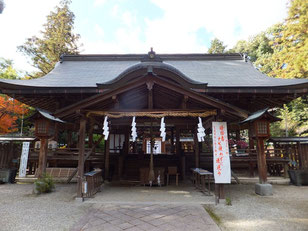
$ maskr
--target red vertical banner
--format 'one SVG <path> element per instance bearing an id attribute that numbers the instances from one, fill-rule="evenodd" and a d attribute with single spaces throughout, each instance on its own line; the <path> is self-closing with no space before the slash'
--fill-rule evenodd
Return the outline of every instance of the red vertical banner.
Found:
<path id="1" fill-rule="evenodd" d="M 213 150 L 213 169 L 214 173 L 215 183 L 231 183 L 231 169 L 230 164 L 229 149 L 228 142 L 227 123 L 225 122 L 213 122 L 212 125 Z"/>

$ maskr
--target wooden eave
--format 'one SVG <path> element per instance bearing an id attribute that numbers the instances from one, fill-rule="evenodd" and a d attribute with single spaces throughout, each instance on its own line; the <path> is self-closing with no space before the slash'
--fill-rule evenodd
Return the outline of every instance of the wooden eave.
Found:
<path id="1" fill-rule="evenodd" d="M 193 90 L 185 88 L 181 86 L 177 85 L 159 77 L 155 77 L 150 75 L 146 76 L 146 77 L 132 81 L 123 86 L 119 86 L 118 88 L 106 91 L 100 94 L 98 94 L 76 103 L 58 110 L 55 112 L 55 116 L 61 118 L 68 115 L 76 112 L 76 111 L 85 109 L 87 107 L 94 105 L 111 97 L 122 93 L 143 85 L 150 83 L 159 85 L 169 89 L 173 91 L 187 96 L 202 103 L 212 106 L 223 111 L 225 111 L 240 118 L 245 118 L 248 116 L 248 112 L 244 110 L 229 104 L 216 99 L 193 91 Z"/>
<path id="2" fill-rule="evenodd" d="M 220 93 L 225 94 L 223 93 L 229 94 L 227 93 L 238 94 L 248 94 L 246 93 L 253 94 L 300 94 L 298 95 L 307 94 L 308 92 L 308 84 L 298 84 L 300 85 L 283 86 L 283 87 L 279 86 L 269 87 L 213 87 L 209 86 L 205 89 L 204 93 Z"/>

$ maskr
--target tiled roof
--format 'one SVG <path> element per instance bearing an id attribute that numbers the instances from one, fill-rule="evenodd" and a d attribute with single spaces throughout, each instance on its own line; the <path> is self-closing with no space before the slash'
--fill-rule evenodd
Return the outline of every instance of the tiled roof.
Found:
<path id="1" fill-rule="evenodd" d="M 159 55 L 159 61 L 162 65 L 166 64 L 166 66 L 172 67 L 192 82 L 199 83 L 207 83 L 209 87 L 283 87 L 307 83 L 308 85 L 308 80 L 304 79 L 286 79 L 272 78 L 265 75 L 260 72 L 249 62 L 245 62 L 242 58 L 240 54 L 223 54 L 219 55 L 199 54 L 170 54 L 168 55 Z M 102 84 L 110 82 L 119 76 L 128 69 L 143 62 L 146 55 L 83 55 L 73 56 L 64 56 L 63 61 L 58 63 L 54 69 L 48 74 L 41 78 L 29 80 L 0 80 L 0 82 L 31 87 L 79 87 L 83 88 L 86 87 L 92 88 L 97 87 L 97 83 Z M 146 61 L 149 66 L 151 62 Z"/>

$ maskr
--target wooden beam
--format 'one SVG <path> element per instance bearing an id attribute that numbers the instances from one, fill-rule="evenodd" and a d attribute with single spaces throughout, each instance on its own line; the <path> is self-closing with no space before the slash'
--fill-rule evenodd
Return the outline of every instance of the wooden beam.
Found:
<path id="1" fill-rule="evenodd" d="M 90 151 L 86 153 L 88 154 L 85 155 L 84 162 L 85 162 L 94 151 L 97 146 L 99 145 L 102 140 L 104 136 L 105 135 L 101 135 L 97 142 L 94 145 Z M 67 181 L 68 184 L 76 174 L 78 170 L 78 168 L 76 168 L 69 177 Z"/>
<path id="2" fill-rule="evenodd" d="M 182 110 L 183 109 L 187 109 L 187 104 L 189 97 L 186 95 L 184 95 L 181 105 Z"/>
<path id="3" fill-rule="evenodd" d="M 248 133 L 249 141 L 249 149 L 254 149 L 255 143 L 254 145 L 253 132 L 253 128 L 252 123 L 249 123 Z"/>
<path id="4" fill-rule="evenodd" d="M 146 83 L 148 91 L 148 109 L 153 109 L 153 85 L 154 85 L 152 81 L 150 81 L 146 82 Z"/>
<path id="5" fill-rule="evenodd" d="M 109 144 L 109 140 L 111 139 L 107 139 L 106 141 L 105 139 L 105 180 L 109 180 L 109 165 L 110 165 L 109 161 L 110 155 L 109 157 L 110 152 L 109 147 L 110 149 Z"/>
<path id="6" fill-rule="evenodd" d="M 114 108 L 117 109 L 120 107 L 119 101 L 117 95 L 113 95 L 115 96 L 112 96 L 112 100 L 114 105 Z"/>
<path id="7" fill-rule="evenodd" d="M 75 112 L 75 111 L 79 109 L 83 109 L 84 107 L 88 107 L 95 104 L 110 98 L 114 95 L 116 95 L 127 91 L 136 88 L 136 87 L 144 85 L 146 81 L 145 77 L 143 81 L 137 80 L 131 82 L 127 84 L 116 89 L 106 91 L 106 93 L 104 94 L 99 94 L 92 96 L 89 97 L 83 100 L 77 102 L 61 109 L 56 111 L 55 113 L 55 117 L 62 117 L 70 114 Z"/>
<path id="8" fill-rule="evenodd" d="M 91 148 L 92 148 L 93 144 L 93 134 L 94 126 L 94 122 L 93 118 L 90 118 L 90 125 L 88 135 L 88 147 Z"/>
<path id="9" fill-rule="evenodd" d="M 242 118 L 246 118 L 248 116 L 248 112 L 232 105 L 211 97 L 204 95 L 174 84 L 168 81 L 161 79 L 157 77 L 148 76 L 133 82 L 129 83 L 114 90 L 111 90 L 103 94 L 93 96 L 74 104 L 59 110 L 55 113 L 55 117 L 62 117 L 70 114 L 75 112 L 76 110 L 85 108 L 103 101 L 109 99 L 113 96 L 130 90 L 143 85 L 147 83 L 148 89 L 151 89 L 151 84 L 156 84 L 164 87 L 180 94 L 183 94 L 202 103 L 209 105 L 213 107 L 222 109 L 229 113 L 237 116 Z"/>
<path id="10" fill-rule="evenodd" d="M 86 119 L 82 117 L 80 120 L 79 139 L 79 153 L 78 157 L 79 157 L 78 161 L 78 165 L 77 188 L 77 198 L 83 198 L 82 189 L 82 184 L 84 176 L 84 163 L 85 145 L 85 141 L 86 125 L 87 121 Z"/>
<path id="11" fill-rule="evenodd" d="M 161 85 L 174 91 L 179 93 L 184 94 L 191 98 L 195 99 L 200 102 L 213 106 L 213 107 L 222 109 L 230 113 L 240 117 L 243 118 L 247 118 L 248 116 L 248 112 L 233 105 L 224 102 L 214 98 L 194 92 L 191 90 L 173 84 L 167 81 L 158 78 L 154 78 L 153 80 L 155 84 Z"/>

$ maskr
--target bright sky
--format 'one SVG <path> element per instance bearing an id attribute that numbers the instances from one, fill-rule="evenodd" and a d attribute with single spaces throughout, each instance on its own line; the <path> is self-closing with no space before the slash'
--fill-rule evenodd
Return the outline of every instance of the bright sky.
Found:
<path id="1" fill-rule="evenodd" d="M 71 9 L 75 14 L 75 32 L 81 34 L 82 53 L 147 53 L 153 46 L 155 53 L 206 53 L 212 39 L 216 37 L 223 41 L 230 49 L 239 39 L 245 39 L 262 31 L 274 24 L 282 21 L 287 16 L 287 0 L 86 0 L 72 0 Z M 46 21 L 46 17 L 49 13 L 58 4 L 60 0 L 4 0 L 6 7 L 0 17 L 0 57 L 14 60 L 15 68 L 29 71 L 33 70 L 26 57 L 17 51 L 17 46 L 23 44 L 26 38 L 37 35 Z"/>

